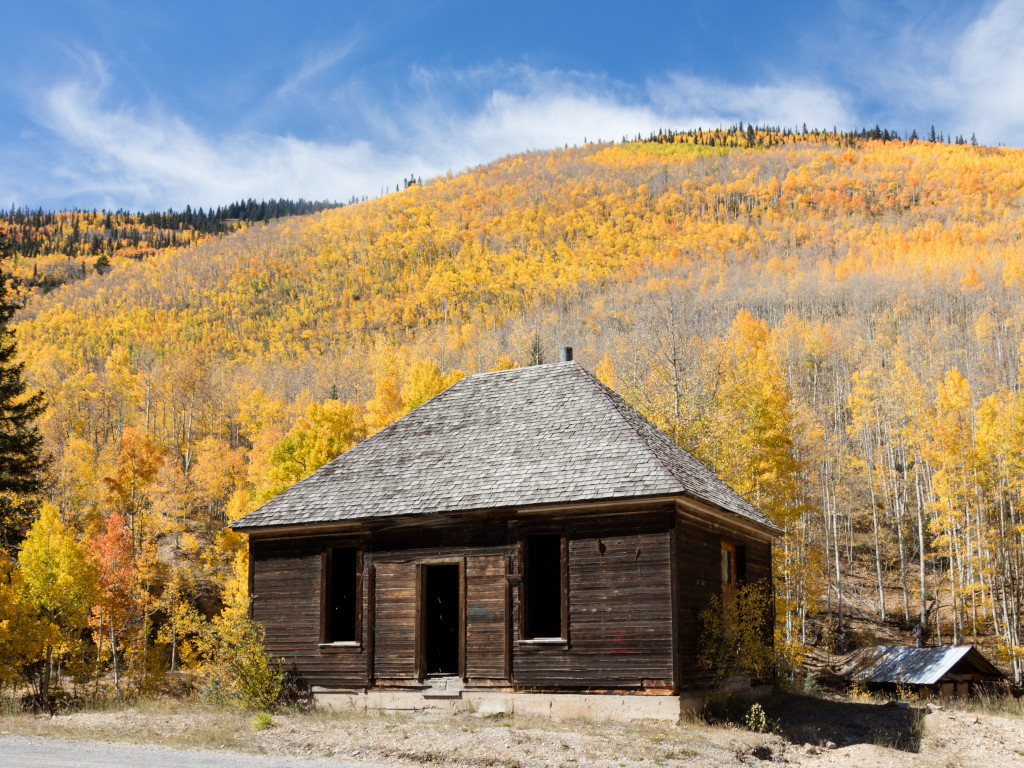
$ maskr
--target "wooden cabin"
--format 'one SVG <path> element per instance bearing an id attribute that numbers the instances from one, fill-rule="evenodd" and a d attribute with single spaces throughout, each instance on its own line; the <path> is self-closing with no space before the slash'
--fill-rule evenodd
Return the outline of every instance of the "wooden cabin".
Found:
<path id="1" fill-rule="evenodd" d="M 698 667 L 698 613 L 735 583 L 771 580 L 771 541 L 779 530 L 760 512 L 575 361 L 564 362 L 469 376 L 330 462 L 233 525 L 249 536 L 251 615 L 264 626 L 267 651 L 293 665 L 319 700 L 337 705 L 415 708 L 451 698 L 467 705 L 579 715 L 678 718 L 680 705 L 704 700 L 709 675 Z"/>

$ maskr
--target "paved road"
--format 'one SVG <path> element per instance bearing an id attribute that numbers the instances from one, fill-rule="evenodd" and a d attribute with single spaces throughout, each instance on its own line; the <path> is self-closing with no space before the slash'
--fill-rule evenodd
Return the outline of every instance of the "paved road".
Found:
<path id="1" fill-rule="evenodd" d="M 175 750 L 168 747 L 13 736 L 0 736 L 0 768 L 291 768 L 382 768 L 382 766 L 321 759 L 283 758 L 204 750 Z"/>

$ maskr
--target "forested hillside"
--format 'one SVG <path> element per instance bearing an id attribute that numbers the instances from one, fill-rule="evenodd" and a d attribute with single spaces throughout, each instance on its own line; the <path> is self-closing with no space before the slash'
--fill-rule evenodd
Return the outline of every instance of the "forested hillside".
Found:
<path id="1" fill-rule="evenodd" d="M 0 225 L 6 233 L 10 260 L 6 266 L 14 291 L 24 299 L 29 296 L 47 292 L 62 284 L 83 278 L 92 272 L 106 272 L 118 261 L 126 259 L 141 260 L 169 247 L 184 247 L 201 242 L 211 236 L 233 231 L 252 223 L 321 211 L 339 205 L 325 201 L 285 200 L 256 201 L 249 199 L 206 211 L 201 207 L 194 212 L 189 205 L 182 211 L 131 213 L 127 211 L 45 211 L 41 209 L 15 208 L 0 212 Z"/>
<path id="2" fill-rule="evenodd" d="M 137 597 L 124 644 L 154 665 L 187 655 L 197 616 L 215 611 L 245 552 L 224 525 L 467 373 L 552 359 L 562 345 L 771 516 L 786 532 L 776 549 L 778 647 L 794 661 L 808 642 L 843 647 L 850 616 L 941 642 L 986 642 L 1020 683 L 1024 597 L 1024 405 L 1020 366 L 1024 331 L 1024 151 L 952 143 L 738 127 L 517 155 L 376 199 L 157 252 L 143 261 L 125 260 L 27 302 L 17 332 L 30 381 L 49 395 L 42 430 L 53 457 L 46 508 L 87 552 L 111 545 L 111 515 L 129 532 L 125 557 Z M 102 601 L 91 597 L 93 624 L 121 609 Z"/>

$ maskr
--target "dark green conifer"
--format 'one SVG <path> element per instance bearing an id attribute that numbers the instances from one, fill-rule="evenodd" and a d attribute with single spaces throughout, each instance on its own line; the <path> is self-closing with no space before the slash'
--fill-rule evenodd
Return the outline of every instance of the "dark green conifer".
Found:
<path id="1" fill-rule="evenodd" d="M 11 250 L 6 231 L 0 227 L 0 548 L 12 551 L 23 539 L 35 515 L 43 472 L 48 462 L 43 452 L 42 438 L 35 423 L 46 407 L 43 392 L 28 392 L 23 375 L 24 363 L 17 361 L 17 352 L 11 322 L 17 306 L 11 299 L 4 264 Z"/>

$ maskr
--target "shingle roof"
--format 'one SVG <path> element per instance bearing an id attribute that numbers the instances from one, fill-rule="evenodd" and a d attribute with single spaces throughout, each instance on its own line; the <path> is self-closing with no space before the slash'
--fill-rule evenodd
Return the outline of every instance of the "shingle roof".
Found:
<path id="1" fill-rule="evenodd" d="M 902 646 L 880 646 L 866 649 L 855 657 L 852 664 L 845 673 L 846 677 L 871 683 L 900 683 L 916 685 L 935 685 L 963 659 L 968 667 L 985 676 L 992 677 L 1003 677 L 1002 673 L 983 657 L 972 644 L 959 646 L 918 647 Z"/>
<path id="2" fill-rule="evenodd" d="M 238 529 L 334 522 L 380 517 L 671 495 L 689 495 L 759 523 L 774 527 L 759 511 L 575 361 L 479 374 L 467 377 L 314 472 L 234 524 Z"/>

